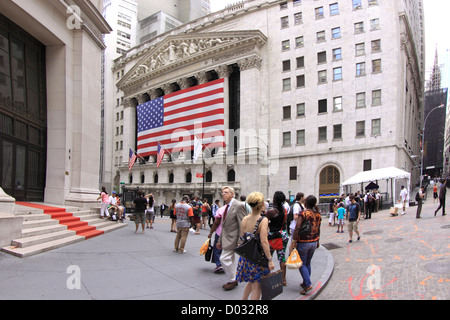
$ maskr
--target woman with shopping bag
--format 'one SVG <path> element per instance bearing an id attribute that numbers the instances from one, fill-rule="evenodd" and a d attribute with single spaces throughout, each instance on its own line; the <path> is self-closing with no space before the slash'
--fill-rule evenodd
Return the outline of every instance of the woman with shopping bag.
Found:
<path id="1" fill-rule="evenodd" d="M 299 270 L 303 279 L 302 288 L 300 294 L 304 295 L 313 288 L 310 277 L 311 275 L 311 261 L 315 251 L 319 244 L 321 220 L 321 215 L 317 206 L 316 207 L 317 200 L 315 196 L 311 195 L 306 198 L 305 205 L 305 209 L 298 217 L 296 227 L 294 232 L 290 250 L 297 249 L 302 263 L 302 265 Z"/>
<path id="2" fill-rule="evenodd" d="M 241 237 L 243 237 L 245 233 L 251 233 L 255 231 L 255 234 L 259 235 L 259 238 L 264 254 L 268 261 L 268 265 L 265 267 L 257 264 L 241 256 L 240 256 L 236 274 L 236 280 L 240 282 L 247 282 L 242 299 L 246 300 L 251 296 L 251 300 L 259 300 L 261 297 L 261 284 L 260 282 L 262 277 L 269 274 L 274 268 L 274 264 L 270 252 L 270 248 L 268 240 L 268 219 L 261 216 L 261 212 L 265 208 L 263 195 L 258 192 L 252 192 L 247 198 L 247 202 L 253 210 L 250 214 L 243 218 L 241 225 Z"/>

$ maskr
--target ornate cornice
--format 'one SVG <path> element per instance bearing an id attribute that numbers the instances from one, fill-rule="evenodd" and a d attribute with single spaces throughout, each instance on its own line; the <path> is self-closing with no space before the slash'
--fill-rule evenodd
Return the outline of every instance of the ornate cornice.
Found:
<path id="1" fill-rule="evenodd" d="M 138 89 L 144 83 L 175 70 L 181 69 L 187 66 L 207 59 L 211 59 L 212 63 L 218 65 L 231 60 L 234 62 L 240 61 L 243 57 L 257 54 L 259 50 L 267 41 L 267 37 L 258 30 L 251 30 L 249 31 L 223 32 L 203 33 L 184 35 L 169 36 L 155 46 L 143 57 L 136 64 L 116 85 L 121 90 L 125 92 L 134 91 L 132 88 Z"/>

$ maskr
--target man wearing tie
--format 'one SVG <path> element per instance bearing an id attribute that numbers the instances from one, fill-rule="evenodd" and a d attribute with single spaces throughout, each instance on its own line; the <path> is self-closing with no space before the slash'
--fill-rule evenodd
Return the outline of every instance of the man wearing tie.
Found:
<path id="1" fill-rule="evenodd" d="M 228 186 L 222 187 L 222 196 L 225 203 L 225 209 L 222 220 L 222 231 L 217 244 L 217 249 L 222 250 L 220 258 L 221 264 L 226 274 L 229 278 L 229 280 L 223 287 L 226 291 L 234 289 L 238 284 L 235 278 L 236 274 L 236 267 L 234 250 L 238 244 L 242 219 L 247 215 L 245 204 L 235 199 L 234 200 L 235 193 L 233 188 Z"/>

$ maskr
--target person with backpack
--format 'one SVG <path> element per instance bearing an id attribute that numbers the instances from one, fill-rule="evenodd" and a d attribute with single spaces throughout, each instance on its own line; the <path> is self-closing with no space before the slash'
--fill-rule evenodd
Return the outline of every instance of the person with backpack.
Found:
<path id="1" fill-rule="evenodd" d="M 415 199 L 417 203 L 417 207 L 416 216 L 417 219 L 421 218 L 420 216 L 422 208 L 422 202 L 424 195 L 424 188 L 422 185 L 421 187 L 417 193 L 416 194 L 416 199 Z"/>
<path id="2" fill-rule="evenodd" d="M 304 193 L 300 192 L 296 193 L 296 197 L 294 202 L 291 206 L 287 217 L 287 225 L 289 225 L 289 233 L 292 237 L 296 224 L 297 219 L 300 212 L 304 211 Z"/>

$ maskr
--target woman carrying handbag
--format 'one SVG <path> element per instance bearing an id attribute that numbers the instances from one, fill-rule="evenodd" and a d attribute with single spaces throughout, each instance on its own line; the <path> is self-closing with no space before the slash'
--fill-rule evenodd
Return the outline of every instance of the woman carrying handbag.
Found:
<path id="1" fill-rule="evenodd" d="M 283 285 L 286 286 L 286 256 L 285 258 L 286 247 L 289 240 L 289 236 L 287 235 L 286 224 L 286 211 L 283 206 L 286 200 L 286 197 L 284 193 L 280 191 L 276 191 L 273 196 L 273 207 L 266 212 L 266 216 L 269 220 L 269 233 L 268 237 L 270 246 L 271 254 L 276 251 L 281 270 L 283 274 Z"/>
<path id="2" fill-rule="evenodd" d="M 310 195 L 306 198 L 305 205 L 305 209 L 298 217 L 296 227 L 293 236 L 293 238 L 290 250 L 297 249 L 298 252 L 303 263 L 299 270 L 303 280 L 302 286 L 303 290 L 300 291 L 300 294 L 304 295 L 313 288 L 310 277 L 311 273 L 311 261 L 315 251 L 319 244 L 321 220 L 321 215 L 316 205 L 317 201 L 315 196 Z M 303 234 L 302 229 L 308 229 L 308 231 Z M 309 228 L 301 228 L 310 224 Z"/>
<path id="3" fill-rule="evenodd" d="M 261 286 L 260 282 L 262 277 L 270 273 L 270 271 L 274 269 L 274 264 L 270 252 L 270 248 L 268 240 L 268 219 L 264 218 L 260 221 L 262 209 L 265 209 L 264 198 L 262 194 L 258 192 L 252 192 L 247 198 L 247 202 L 253 210 L 250 214 L 243 218 L 241 225 L 241 236 L 248 232 L 249 233 L 253 232 L 258 221 L 259 224 L 255 233 L 258 234 L 264 253 L 268 260 L 268 266 L 264 267 L 254 263 L 240 256 L 236 276 L 236 280 L 240 282 L 247 282 L 242 299 L 247 301 L 251 293 L 251 300 L 259 300 L 261 297 Z"/>

